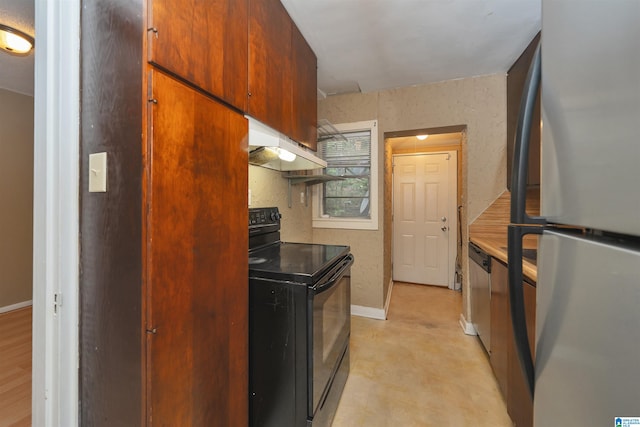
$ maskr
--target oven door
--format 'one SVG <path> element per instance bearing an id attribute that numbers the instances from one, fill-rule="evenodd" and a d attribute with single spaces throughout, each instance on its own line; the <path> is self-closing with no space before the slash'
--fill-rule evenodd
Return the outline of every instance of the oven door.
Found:
<path id="1" fill-rule="evenodd" d="M 309 291 L 309 308 L 313 318 L 309 325 L 309 335 L 311 339 L 309 353 L 311 359 L 308 367 L 310 376 L 309 389 L 309 416 L 313 417 L 317 409 L 326 398 L 330 390 L 331 380 L 343 355 L 349 340 L 350 330 L 350 269 L 354 259 L 351 253 L 344 258 L 315 285 Z"/>

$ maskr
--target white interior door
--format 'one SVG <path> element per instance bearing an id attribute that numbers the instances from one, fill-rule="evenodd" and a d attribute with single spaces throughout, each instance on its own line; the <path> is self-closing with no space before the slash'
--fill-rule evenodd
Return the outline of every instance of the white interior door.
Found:
<path id="1" fill-rule="evenodd" d="M 393 280 L 441 286 L 449 286 L 452 281 L 455 256 L 456 219 L 455 212 L 456 186 L 456 161 L 455 152 L 394 156 L 393 183 Z"/>

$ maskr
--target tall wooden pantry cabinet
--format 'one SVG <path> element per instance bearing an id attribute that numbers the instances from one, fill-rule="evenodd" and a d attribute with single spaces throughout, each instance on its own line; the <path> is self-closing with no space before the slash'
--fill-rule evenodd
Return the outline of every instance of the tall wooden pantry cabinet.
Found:
<path id="1" fill-rule="evenodd" d="M 301 144 L 316 149 L 316 56 L 278 0 L 82 0 L 81 14 L 80 281 L 80 417 L 82 426 L 172 426 L 239 427 L 248 425 L 248 123 L 243 114 L 253 115 Z M 89 154 L 107 153 L 107 192 L 89 192 Z"/>
<path id="2" fill-rule="evenodd" d="M 158 0 L 84 0 L 81 13 L 81 161 L 80 394 L 81 424 L 88 426 L 247 426 L 248 409 L 247 162 L 247 122 L 243 115 L 246 103 L 247 35 L 247 0 L 178 1 Z M 107 192 L 88 192 L 88 154 L 107 152 Z"/>

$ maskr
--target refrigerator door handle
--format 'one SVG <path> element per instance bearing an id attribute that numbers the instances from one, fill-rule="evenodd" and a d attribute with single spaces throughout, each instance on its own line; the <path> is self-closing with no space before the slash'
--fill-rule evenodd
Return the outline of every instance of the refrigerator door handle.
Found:
<path id="1" fill-rule="evenodd" d="M 537 217 L 529 217 L 526 212 L 526 189 L 528 170 L 530 135 L 537 95 L 541 78 L 541 58 L 540 43 L 536 49 L 526 78 L 521 101 L 515 137 L 511 183 L 511 223 L 518 224 L 546 224 L 545 218 Z"/>
<path id="2" fill-rule="evenodd" d="M 534 396 L 535 380 L 533 359 L 528 337 L 525 310 L 523 286 L 522 255 L 522 239 L 525 234 L 542 234 L 544 227 L 534 225 L 530 226 L 508 225 L 508 275 L 509 289 L 510 311 L 513 329 L 515 345 L 520 363 L 531 398 Z"/>

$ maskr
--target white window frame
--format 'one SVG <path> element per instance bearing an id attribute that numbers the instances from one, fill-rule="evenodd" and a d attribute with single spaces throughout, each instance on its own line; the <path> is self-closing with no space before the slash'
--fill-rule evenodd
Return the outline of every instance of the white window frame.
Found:
<path id="1" fill-rule="evenodd" d="M 378 181 L 379 173 L 378 154 L 379 148 L 377 119 L 368 121 L 363 121 L 339 124 L 334 125 L 337 130 L 341 132 L 345 132 L 370 131 L 371 139 L 370 194 L 370 218 L 346 218 L 324 217 L 321 212 L 322 202 L 322 185 L 317 185 L 313 187 L 313 211 L 312 224 L 313 228 L 349 229 L 360 230 L 378 230 Z"/>

